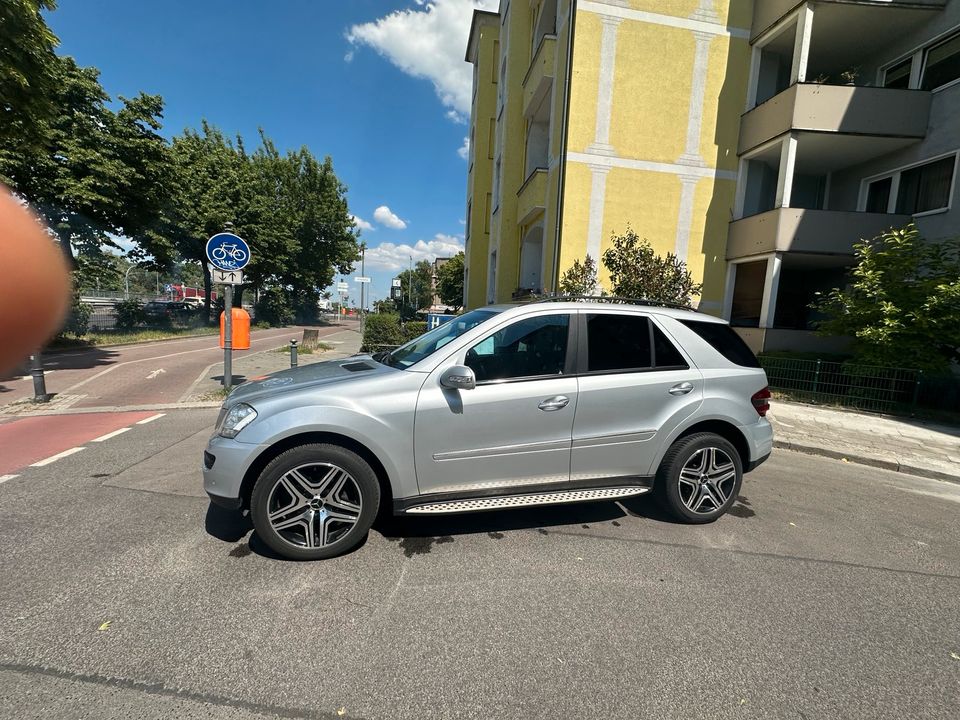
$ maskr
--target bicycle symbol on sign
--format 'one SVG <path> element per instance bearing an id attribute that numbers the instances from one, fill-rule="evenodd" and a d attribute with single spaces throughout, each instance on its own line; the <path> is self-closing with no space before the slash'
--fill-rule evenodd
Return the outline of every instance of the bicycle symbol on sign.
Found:
<path id="1" fill-rule="evenodd" d="M 235 244 L 224 244 L 213 249 L 211 255 L 216 260 L 225 261 L 228 256 L 236 263 L 243 262 L 246 258 L 246 252 Z"/>

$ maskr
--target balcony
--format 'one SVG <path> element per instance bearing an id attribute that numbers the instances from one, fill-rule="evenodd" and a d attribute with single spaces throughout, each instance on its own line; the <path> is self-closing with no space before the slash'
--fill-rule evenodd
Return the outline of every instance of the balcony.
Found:
<path id="1" fill-rule="evenodd" d="M 730 223 L 726 257 L 729 260 L 777 252 L 786 252 L 833 255 L 852 255 L 854 243 L 874 237 L 892 227 L 902 227 L 912 220 L 910 215 L 820 210 L 783 207 L 738 220 Z"/>
<path id="2" fill-rule="evenodd" d="M 855 4 L 839 0 L 819 0 L 817 10 L 827 12 L 836 11 L 838 15 L 857 17 L 879 8 L 904 10 L 904 17 L 910 17 L 911 11 L 943 10 L 948 0 L 908 0 L 904 1 L 892 0 L 862 0 Z M 799 6 L 803 4 L 801 0 L 757 0 L 754 4 L 753 18 L 751 34 L 751 42 Z M 895 20 L 890 15 L 887 20 Z"/>
<path id="3" fill-rule="evenodd" d="M 548 94 L 554 80 L 556 49 L 557 40 L 556 35 L 546 34 L 541 39 L 523 81 L 523 101 L 522 110 L 525 117 L 529 117 L 535 113 L 544 99 Z"/>
<path id="4" fill-rule="evenodd" d="M 743 154 L 774 138 L 790 131 L 808 131 L 879 137 L 921 139 L 926 135 L 930 114 L 931 94 L 925 91 L 900 89 L 807 83 L 793 85 L 743 115 L 741 119 L 738 154 Z"/>
<path id="5" fill-rule="evenodd" d="M 528 224 L 538 213 L 542 213 L 545 209 L 546 201 L 548 172 L 546 168 L 536 168 L 528 177 L 518 192 L 517 221 L 519 225 Z"/>

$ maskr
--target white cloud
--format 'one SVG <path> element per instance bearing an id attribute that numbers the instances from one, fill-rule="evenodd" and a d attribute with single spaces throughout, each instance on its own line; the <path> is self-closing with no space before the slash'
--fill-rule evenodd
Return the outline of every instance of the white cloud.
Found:
<path id="1" fill-rule="evenodd" d="M 345 54 L 343 59 L 345 63 L 351 63 L 354 57 L 354 52 L 355 51 L 351 50 Z"/>
<path id="2" fill-rule="evenodd" d="M 376 221 L 385 226 L 392 229 L 401 230 L 407 228 L 407 223 L 394 213 L 385 204 L 375 209 L 373 217 Z"/>
<path id="3" fill-rule="evenodd" d="M 384 270 L 392 272 L 399 272 L 409 267 L 411 257 L 414 264 L 422 260 L 432 261 L 439 257 L 451 257 L 464 250 L 463 242 L 455 236 L 441 233 L 437 233 L 433 239 L 427 241 L 419 240 L 413 245 L 405 244 L 383 243 L 376 247 L 367 249 L 365 262 L 367 267 L 376 270 Z"/>
<path id="4" fill-rule="evenodd" d="M 468 136 L 464 137 L 462 146 L 457 150 L 457 153 L 462 159 L 467 160 L 469 156 L 470 150 L 470 141 Z"/>
<path id="5" fill-rule="evenodd" d="M 450 109 L 446 117 L 462 123 L 470 113 L 472 90 L 472 67 L 464 58 L 473 9 L 496 10 L 500 0 L 433 0 L 427 3 L 417 2 L 423 9 L 412 8 L 395 11 L 374 21 L 351 26 L 345 36 L 353 46 L 365 45 L 371 47 L 406 74 L 431 81 L 442 104 Z"/>
<path id="6" fill-rule="evenodd" d="M 374 231 L 375 229 L 373 225 L 369 222 L 355 215 L 351 215 L 351 218 L 355 227 L 360 230 L 369 231 Z"/>

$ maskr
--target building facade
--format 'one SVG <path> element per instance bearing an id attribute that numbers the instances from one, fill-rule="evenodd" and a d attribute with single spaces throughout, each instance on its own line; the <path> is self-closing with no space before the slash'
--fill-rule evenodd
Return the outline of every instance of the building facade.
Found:
<path id="1" fill-rule="evenodd" d="M 861 1 L 733 0 L 502 0 L 498 13 L 476 13 L 466 53 L 475 70 L 467 206 L 465 303 L 469 307 L 555 290 L 561 273 L 588 254 L 599 261 L 611 238 L 631 227 L 661 253 L 675 252 L 704 286 L 698 308 L 731 319 L 755 349 L 801 349 L 812 344 L 810 303 L 814 292 L 841 284 L 856 241 L 915 218 L 921 230 L 933 238 L 960 234 L 960 214 L 952 209 L 957 198 L 957 150 L 960 145 L 960 0 Z"/>

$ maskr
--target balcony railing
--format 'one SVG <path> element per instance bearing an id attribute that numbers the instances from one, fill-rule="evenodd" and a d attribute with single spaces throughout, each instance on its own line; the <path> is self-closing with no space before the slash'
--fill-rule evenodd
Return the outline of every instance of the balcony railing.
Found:
<path id="1" fill-rule="evenodd" d="M 726 256 L 729 260 L 777 252 L 792 252 L 840 255 L 853 255 L 853 245 L 861 240 L 875 237 L 891 227 L 902 227 L 911 221 L 910 215 L 787 208 L 779 208 L 730 222 Z"/>
<path id="2" fill-rule="evenodd" d="M 517 216 L 519 225 L 525 224 L 537 214 L 545 210 L 547 190 L 548 169 L 544 168 L 536 168 L 528 177 L 517 193 L 518 199 Z"/>
<path id="3" fill-rule="evenodd" d="M 930 115 L 931 95 L 927 91 L 871 87 L 843 86 L 809 83 L 793 85 L 743 115 L 741 119 L 738 153 L 742 154 L 791 130 L 920 139 L 926 135 Z"/>
<path id="4" fill-rule="evenodd" d="M 541 39 L 523 81 L 523 116 L 530 116 L 535 112 L 548 92 L 554 79 L 557 40 L 556 35 L 546 34 Z"/>

